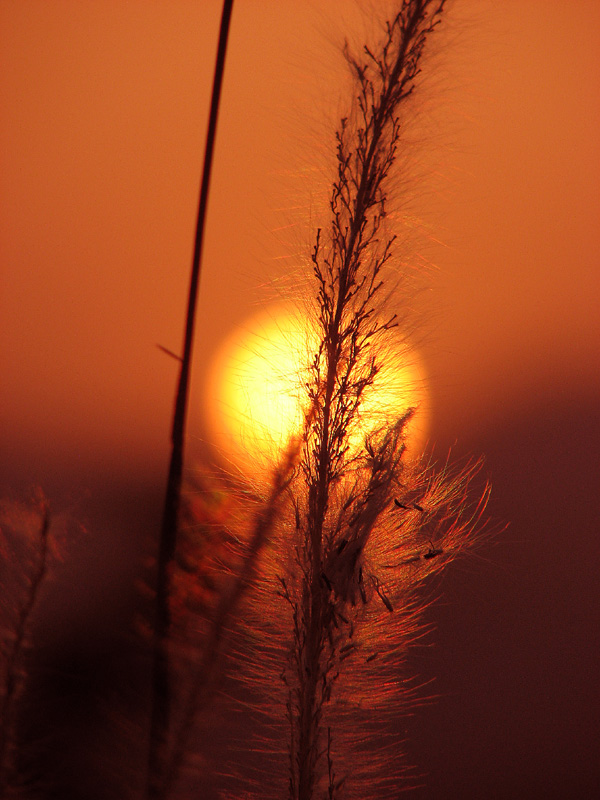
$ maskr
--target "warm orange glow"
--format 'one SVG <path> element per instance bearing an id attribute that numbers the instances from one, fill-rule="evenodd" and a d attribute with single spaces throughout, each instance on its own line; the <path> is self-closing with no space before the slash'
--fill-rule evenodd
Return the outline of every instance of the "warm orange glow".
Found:
<path id="1" fill-rule="evenodd" d="M 286 306 L 279 306 L 258 314 L 226 340 L 216 356 L 209 379 L 207 415 L 213 441 L 222 456 L 242 471 L 260 479 L 276 461 L 291 436 L 301 430 L 305 397 L 303 386 L 311 353 L 315 353 L 317 340 L 304 321 Z M 398 348 L 385 355 L 388 366 L 365 399 L 361 409 L 359 429 L 354 434 L 352 444 L 361 448 L 366 433 L 411 406 L 420 406 L 410 429 L 409 445 L 413 453 L 422 446 L 426 430 L 426 391 L 423 371 L 414 353 L 409 357 Z"/>

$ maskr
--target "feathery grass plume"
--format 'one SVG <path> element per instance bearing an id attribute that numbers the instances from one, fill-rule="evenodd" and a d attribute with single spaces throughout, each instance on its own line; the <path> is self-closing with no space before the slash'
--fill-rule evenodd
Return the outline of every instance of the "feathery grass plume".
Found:
<path id="1" fill-rule="evenodd" d="M 2 609 L 2 683 L 0 701 L 0 797 L 9 796 L 15 780 L 13 758 L 15 745 L 14 736 L 15 712 L 25 677 L 23 671 L 23 653 L 30 631 L 31 619 L 48 567 L 50 514 L 47 502 L 42 495 L 34 508 L 8 503 L 2 503 L 1 513 L 0 544 L 3 550 Z M 21 569 L 15 569 L 15 564 L 21 565 Z"/>
<path id="2" fill-rule="evenodd" d="M 320 339 L 307 385 L 308 399 L 316 411 L 303 448 L 300 473 L 292 484 L 294 558 L 291 569 L 281 580 L 281 593 L 291 608 L 293 631 L 288 667 L 282 675 L 288 692 L 286 705 L 289 728 L 289 800 L 309 800 L 315 796 L 341 797 L 396 796 L 401 769 L 385 749 L 396 748 L 393 718 L 412 697 L 394 674 L 410 641 L 418 634 L 419 605 L 415 590 L 427 575 L 439 570 L 465 544 L 486 500 L 470 510 L 466 489 L 477 464 L 453 475 L 447 467 L 439 473 L 406 463 L 406 429 L 414 410 L 408 409 L 367 433 L 360 407 L 377 382 L 398 317 L 386 311 L 386 284 L 395 238 L 385 227 L 390 175 L 397 154 L 407 102 L 414 89 L 426 40 L 440 21 L 444 0 L 404 0 L 398 13 L 387 24 L 379 48 L 365 47 L 363 54 L 344 53 L 357 83 L 354 103 L 337 131 L 337 172 L 330 197 L 331 227 L 318 231 L 311 261 L 317 286 L 316 321 Z M 380 758 L 365 758 L 370 729 L 375 739 Z M 356 431 L 366 432 L 363 449 L 355 447 Z"/>
<path id="3" fill-rule="evenodd" d="M 238 662 L 240 706 L 253 706 L 238 739 L 249 739 L 252 753 L 237 771 L 227 764 L 231 797 L 280 797 L 286 780 L 290 800 L 395 797 L 409 779 L 403 762 L 398 720 L 418 699 L 417 687 L 401 675 L 407 649 L 422 633 L 420 617 L 425 605 L 418 592 L 426 578 L 440 571 L 469 544 L 486 505 L 488 488 L 473 502 L 469 488 L 480 462 L 455 467 L 407 459 L 407 436 L 415 409 L 384 409 L 376 420 L 363 413 L 366 402 L 393 370 L 397 319 L 390 309 L 397 279 L 393 237 L 386 216 L 393 167 L 427 37 L 440 21 L 444 0 L 403 0 L 399 12 L 385 26 L 381 44 L 355 56 L 346 48 L 345 54 L 356 83 L 356 98 L 337 131 L 337 169 L 330 198 L 331 226 L 318 231 L 311 261 L 317 290 L 312 321 L 319 343 L 305 374 L 306 406 L 311 409 L 298 464 L 285 489 L 288 501 L 262 554 L 261 571 L 238 616 L 235 644 Z"/>
<path id="4" fill-rule="evenodd" d="M 338 677 L 359 649 L 355 631 L 357 624 L 371 615 L 371 628 L 377 623 L 377 613 L 361 610 L 370 607 L 376 597 L 385 610 L 404 624 L 413 604 L 400 596 L 402 581 L 395 587 L 388 575 L 385 580 L 373 564 L 371 540 L 382 536 L 380 519 L 408 478 L 405 467 L 405 429 L 413 411 L 407 411 L 390 425 L 367 436 L 363 454 L 352 449 L 349 438 L 359 423 L 360 405 L 381 371 L 377 353 L 396 324 L 396 314 L 385 315 L 384 300 L 385 267 L 392 257 L 394 236 L 386 234 L 384 225 L 389 176 L 400 140 L 404 107 L 414 88 L 426 39 L 439 22 L 445 1 L 404 0 L 397 15 L 386 23 L 385 36 L 377 50 L 366 45 L 361 55 L 352 54 L 347 46 L 345 54 L 356 81 L 356 96 L 351 109 L 337 130 L 337 173 L 330 198 L 331 221 L 329 230 L 318 232 L 311 259 L 317 284 L 317 321 L 321 342 L 314 359 L 307 394 L 318 410 L 306 441 L 302 461 L 302 478 L 295 487 L 297 558 L 298 571 L 293 589 L 287 590 L 294 621 L 294 637 L 289 682 L 288 714 L 291 730 L 289 795 L 294 800 L 307 800 L 324 791 L 323 781 L 327 778 L 329 798 L 337 797 L 345 779 L 335 775 L 336 727 L 326 724 L 327 711 Z M 417 517 L 408 537 L 416 539 L 422 525 Z M 406 631 L 399 630 L 397 648 L 406 640 Z M 367 787 L 362 783 L 359 792 L 363 797 Z"/>

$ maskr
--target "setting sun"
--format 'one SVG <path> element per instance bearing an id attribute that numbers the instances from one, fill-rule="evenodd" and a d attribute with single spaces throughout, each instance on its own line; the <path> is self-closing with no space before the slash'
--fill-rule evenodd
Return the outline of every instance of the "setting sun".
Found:
<path id="1" fill-rule="evenodd" d="M 254 477 L 264 473 L 275 462 L 291 435 L 299 431 L 303 419 L 304 387 L 307 367 L 317 346 L 317 338 L 303 319 L 288 306 L 280 305 L 271 308 L 251 318 L 223 343 L 215 356 L 208 380 L 206 415 L 212 441 L 222 458 L 238 469 L 251 471 Z M 385 421 L 413 406 L 417 411 L 409 429 L 409 449 L 413 454 L 421 449 L 425 440 L 427 424 L 427 393 L 423 371 L 416 353 L 398 344 L 387 363 L 392 365 L 379 375 L 372 391 L 365 395 L 360 416 L 360 429 L 354 434 L 352 444 L 360 448 L 365 434 Z"/>

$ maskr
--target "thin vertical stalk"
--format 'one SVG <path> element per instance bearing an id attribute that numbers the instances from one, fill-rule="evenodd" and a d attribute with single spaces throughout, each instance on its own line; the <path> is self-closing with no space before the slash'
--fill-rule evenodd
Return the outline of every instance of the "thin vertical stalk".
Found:
<path id="1" fill-rule="evenodd" d="M 160 536 L 156 585 L 156 609 L 152 681 L 153 701 L 150 734 L 147 796 L 154 799 L 160 796 L 164 767 L 170 712 L 170 695 L 167 641 L 170 624 L 168 568 L 175 555 L 184 452 L 184 438 L 187 410 L 196 310 L 210 181 L 219 107 L 233 0 L 224 0 L 220 28 L 198 211 L 194 250 L 189 289 L 183 352 L 175 404 L 171 439 L 172 446 L 165 501 Z"/>

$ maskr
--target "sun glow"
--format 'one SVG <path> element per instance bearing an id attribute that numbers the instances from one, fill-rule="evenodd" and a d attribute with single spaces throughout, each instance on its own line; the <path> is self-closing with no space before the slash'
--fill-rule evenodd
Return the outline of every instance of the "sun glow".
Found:
<path id="1" fill-rule="evenodd" d="M 306 403 L 305 384 L 309 376 L 308 366 L 317 348 L 317 337 L 304 320 L 286 306 L 277 306 L 255 316 L 228 338 L 216 354 L 208 377 L 206 413 L 211 439 L 220 455 L 236 469 L 261 481 L 277 461 L 292 436 L 301 431 Z M 418 453 L 424 445 L 427 425 L 427 394 L 423 370 L 414 351 L 398 346 L 386 352 L 382 361 L 386 364 L 362 403 L 358 426 L 351 438 L 351 447 L 361 448 L 367 433 L 385 422 L 396 418 L 410 407 L 418 408 L 408 430 L 408 446 L 411 453 Z"/>

